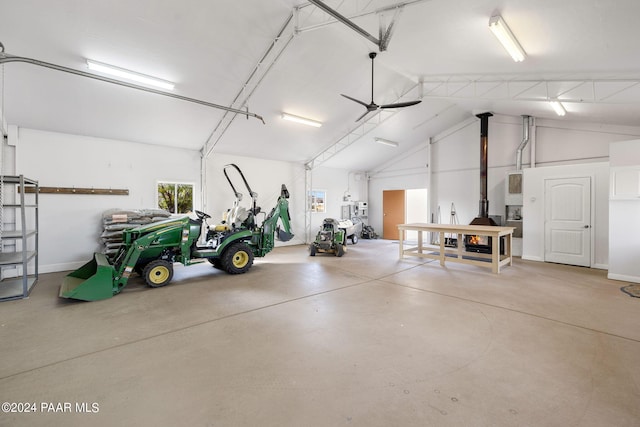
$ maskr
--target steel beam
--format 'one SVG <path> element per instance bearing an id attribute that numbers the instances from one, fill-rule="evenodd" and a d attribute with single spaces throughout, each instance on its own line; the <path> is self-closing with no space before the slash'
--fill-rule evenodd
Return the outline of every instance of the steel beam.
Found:
<path id="1" fill-rule="evenodd" d="M 563 102 L 613 104 L 635 103 L 635 100 L 623 100 L 615 98 L 627 91 L 636 90 L 640 82 L 640 78 L 593 78 L 585 79 L 555 78 L 535 80 L 534 79 L 520 80 L 516 77 L 512 79 L 498 79 L 480 76 L 467 79 L 458 76 L 444 77 L 426 79 L 420 82 L 424 98 L 461 99 L 510 100 L 521 101 L 545 101 L 549 99 L 556 98 Z M 574 94 L 578 89 L 580 94 Z"/>
<path id="2" fill-rule="evenodd" d="M 363 29 L 348 19 L 319 0 L 309 0 L 309 2 L 316 6 L 337 20 L 341 22 L 367 39 L 379 47 L 381 51 L 383 50 L 380 42 L 377 38 L 373 36 Z"/>
<path id="3" fill-rule="evenodd" d="M 30 58 L 11 55 L 0 51 L 0 64 L 15 62 L 21 62 L 43 67 L 72 74 L 126 87 L 173 98 L 206 106 L 209 107 L 224 110 L 229 112 L 259 119 L 264 123 L 262 116 L 246 111 L 232 108 L 217 104 L 180 95 L 133 84 L 114 79 L 109 78 L 59 65 Z"/>

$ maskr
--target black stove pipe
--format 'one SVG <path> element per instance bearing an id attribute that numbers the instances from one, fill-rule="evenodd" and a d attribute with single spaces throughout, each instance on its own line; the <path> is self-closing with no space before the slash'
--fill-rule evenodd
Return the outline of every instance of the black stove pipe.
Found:
<path id="1" fill-rule="evenodd" d="M 488 187 L 488 118 L 494 115 L 489 112 L 476 115 L 480 120 L 481 133 L 480 146 L 480 190 L 479 213 L 479 218 L 488 218 L 489 214 Z"/>

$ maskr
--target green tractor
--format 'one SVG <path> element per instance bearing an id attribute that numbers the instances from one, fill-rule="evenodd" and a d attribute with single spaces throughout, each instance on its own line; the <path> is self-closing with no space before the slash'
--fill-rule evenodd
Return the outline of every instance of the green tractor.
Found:
<path id="1" fill-rule="evenodd" d="M 285 184 L 281 185 L 281 193 L 275 206 L 267 216 L 257 205 L 257 194 L 251 190 L 241 170 L 234 163 L 224 166 L 224 174 L 235 195 L 235 201 L 220 224 L 208 225 L 206 221 L 211 216 L 196 210 L 197 219 L 186 217 L 170 219 L 123 231 L 123 244 L 111 265 L 104 254 L 95 253 L 93 259 L 75 271 L 66 276 L 61 286 L 59 296 L 65 298 L 92 301 L 109 298 L 121 292 L 134 272 L 142 276 L 149 287 L 161 287 L 169 284 L 173 276 L 173 263 L 180 263 L 187 266 L 208 261 L 215 267 L 231 274 L 239 274 L 247 272 L 253 264 L 254 257 L 263 257 L 274 248 L 274 237 L 284 242 L 293 238 L 288 207 L 289 194 Z M 239 206 L 243 195 L 236 190 L 227 172 L 229 168 L 235 169 L 242 179 L 252 199 L 252 205 L 249 209 Z M 265 214 L 263 221 L 259 226 L 256 218 L 261 214 Z M 203 229 L 206 224 L 205 240 L 200 239 Z M 284 229 L 280 229 L 279 219 Z"/>

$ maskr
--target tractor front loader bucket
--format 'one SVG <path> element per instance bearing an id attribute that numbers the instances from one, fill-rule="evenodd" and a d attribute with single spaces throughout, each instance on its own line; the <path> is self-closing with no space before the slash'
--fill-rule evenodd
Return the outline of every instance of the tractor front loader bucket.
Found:
<path id="1" fill-rule="evenodd" d="M 113 285 L 115 272 L 114 266 L 110 265 L 104 254 L 99 253 L 95 253 L 93 259 L 78 269 L 69 274 L 65 277 L 61 286 L 59 296 L 64 298 L 68 298 L 89 301 L 95 301 L 109 298 L 114 295 Z"/>

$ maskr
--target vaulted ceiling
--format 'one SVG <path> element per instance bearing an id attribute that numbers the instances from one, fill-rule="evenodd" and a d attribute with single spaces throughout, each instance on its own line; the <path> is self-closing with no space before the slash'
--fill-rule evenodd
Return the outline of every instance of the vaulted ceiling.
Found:
<path id="1" fill-rule="evenodd" d="M 371 35 L 394 23 L 388 46 L 382 53 L 373 42 L 311 3 L 293 0 L 185 1 L 155 0 L 89 2 L 82 0 L 0 0 L 0 41 L 4 46 L 4 55 L 29 58 L 88 73 L 86 58 L 176 82 L 171 98 L 24 62 L 6 62 L 1 65 L 3 123 L 43 130 L 202 150 L 205 155 L 225 153 L 369 171 L 403 150 L 409 149 L 478 112 L 557 118 L 546 99 L 558 97 L 568 112 L 561 120 L 622 125 L 640 125 L 640 56 L 638 52 L 640 4 L 637 0 L 349 0 L 324 0 L 325 4 Z M 506 53 L 488 29 L 489 17 L 499 13 L 507 22 L 528 55 L 524 62 L 516 63 Z M 372 113 L 356 123 L 365 108 L 339 95 L 345 94 L 368 103 L 371 97 L 371 63 L 368 52 L 376 52 L 374 98 L 377 104 L 422 99 L 417 106 Z M 282 111 L 322 121 L 323 127 L 315 128 L 281 120 Z M 197 103 L 193 99 L 262 116 L 264 121 Z M 398 148 L 375 144 L 374 136 L 399 142 Z"/>

